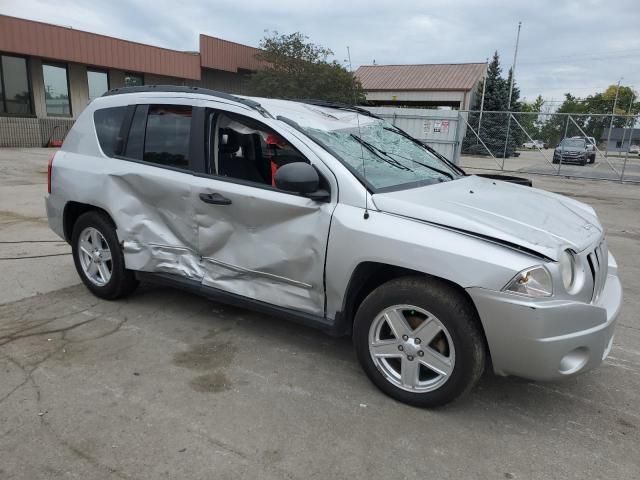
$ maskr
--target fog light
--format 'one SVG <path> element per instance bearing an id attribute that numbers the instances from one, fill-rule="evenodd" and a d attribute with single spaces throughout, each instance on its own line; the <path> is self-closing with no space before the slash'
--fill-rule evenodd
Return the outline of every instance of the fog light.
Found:
<path id="1" fill-rule="evenodd" d="M 576 373 L 584 367 L 588 361 L 589 357 L 589 350 L 585 347 L 578 347 L 563 357 L 560 362 L 559 368 L 559 372 L 564 375 L 568 375 Z"/>

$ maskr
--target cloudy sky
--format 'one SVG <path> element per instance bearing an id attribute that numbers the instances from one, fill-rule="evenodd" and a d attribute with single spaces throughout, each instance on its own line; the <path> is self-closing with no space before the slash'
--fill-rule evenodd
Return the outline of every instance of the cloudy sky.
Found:
<path id="1" fill-rule="evenodd" d="M 308 2 L 303 0 L 235 1 L 199 0 L 113 0 L 102 2 L 71 0 L 0 0 L 0 13 L 42 21 L 179 50 L 198 50 L 198 33 L 202 33 L 256 46 L 267 30 L 277 30 L 282 33 L 301 31 L 314 42 L 331 48 L 340 62 L 346 58 L 346 46 L 350 45 L 354 68 L 362 64 L 439 63 L 482 62 L 497 49 L 506 68 L 512 63 L 518 20 L 523 22 L 517 65 L 516 78 L 525 97 L 531 100 L 540 93 L 548 102 L 559 101 L 566 92 L 582 97 L 616 83 L 621 76 L 623 83 L 640 91 L 640 10 L 638 0 L 601 1 L 597 0 L 504 0 L 448 0 L 327 0 Z"/>

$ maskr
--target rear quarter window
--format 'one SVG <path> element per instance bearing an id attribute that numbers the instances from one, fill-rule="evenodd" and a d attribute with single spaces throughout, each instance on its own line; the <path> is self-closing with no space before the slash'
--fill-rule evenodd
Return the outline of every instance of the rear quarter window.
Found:
<path id="1" fill-rule="evenodd" d="M 102 150 L 108 156 L 113 156 L 119 154 L 122 143 L 122 139 L 120 136 L 121 127 L 126 111 L 127 106 L 115 107 L 102 109 L 94 111 L 94 122 L 99 143 Z"/>

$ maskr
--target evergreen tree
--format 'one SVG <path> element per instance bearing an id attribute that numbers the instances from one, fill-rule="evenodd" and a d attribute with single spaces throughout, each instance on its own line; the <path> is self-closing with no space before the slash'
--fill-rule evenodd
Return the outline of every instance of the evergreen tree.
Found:
<path id="1" fill-rule="evenodd" d="M 502 78 L 502 71 L 497 50 L 489 63 L 485 80 L 486 84 L 483 113 L 481 125 L 479 112 L 482 99 L 483 81 L 479 84 L 472 107 L 473 112 L 469 114 L 468 122 L 494 156 L 502 157 L 505 152 L 505 142 L 507 145 L 507 156 L 512 155 L 519 138 L 510 139 L 507 143 L 507 129 L 509 114 L 505 113 L 508 109 L 509 84 L 510 78 L 506 79 Z M 463 141 L 462 152 L 469 154 L 487 154 L 488 152 L 471 129 L 467 127 L 467 132 Z M 519 90 L 514 83 L 511 105 L 519 110 L 521 106 L 519 99 Z"/>

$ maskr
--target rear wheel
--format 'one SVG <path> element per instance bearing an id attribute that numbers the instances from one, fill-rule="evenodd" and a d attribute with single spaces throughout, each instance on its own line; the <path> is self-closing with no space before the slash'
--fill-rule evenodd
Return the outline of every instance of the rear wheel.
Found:
<path id="1" fill-rule="evenodd" d="M 440 281 L 418 277 L 408 277 L 391 281 L 377 288 L 362 303 L 355 317 L 353 338 L 359 360 L 366 373 L 376 386 L 390 396 L 402 402 L 421 407 L 436 407 L 447 403 L 459 397 L 468 391 L 476 384 L 484 369 L 485 357 L 484 341 L 475 310 L 466 297 L 455 289 Z"/>
<path id="2" fill-rule="evenodd" d="M 74 225 L 71 239 L 73 256 L 76 269 L 83 282 L 92 293 L 101 298 L 108 299 L 116 299 L 127 295 L 135 290 L 137 283 L 134 272 L 125 268 L 124 257 L 120 248 L 114 226 L 110 219 L 103 213 L 96 211 L 90 211 L 80 216 Z"/>

